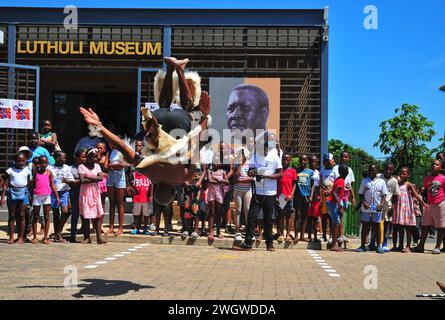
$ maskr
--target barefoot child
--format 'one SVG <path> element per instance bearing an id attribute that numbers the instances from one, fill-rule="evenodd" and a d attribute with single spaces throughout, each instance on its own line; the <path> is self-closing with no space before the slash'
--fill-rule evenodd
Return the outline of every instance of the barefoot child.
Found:
<path id="1" fill-rule="evenodd" d="M 362 200 L 361 215 L 362 228 L 361 241 L 361 246 L 355 251 L 360 252 L 365 252 L 366 250 L 365 244 L 369 232 L 372 226 L 372 233 L 377 233 L 377 230 L 380 230 L 380 222 L 382 218 L 382 211 L 388 192 L 385 181 L 382 179 L 377 177 L 378 170 L 376 165 L 370 165 L 368 169 L 368 178 L 363 179 L 359 190 L 359 194 Z M 377 248 L 377 253 L 385 253 L 381 245 L 381 238 L 376 236 Z"/>
<path id="2" fill-rule="evenodd" d="M 331 251 L 342 252 L 343 250 L 342 248 L 338 247 L 337 242 L 340 232 L 341 219 L 344 213 L 344 204 L 345 180 L 348 174 L 348 166 L 345 164 L 340 164 L 338 168 L 339 176 L 334 182 L 331 192 L 327 200 L 327 204 L 331 218 L 331 221 L 333 225 L 333 231 Z"/>
<path id="3" fill-rule="evenodd" d="M 9 215 L 8 221 L 9 227 L 9 237 L 8 244 L 12 244 L 14 240 L 15 221 L 18 220 L 18 236 L 17 243 L 22 244 L 24 243 L 25 233 L 25 219 L 26 207 L 29 201 L 27 191 L 30 180 L 31 173 L 26 164 L 27 160 L 26 156 L 20 152 L 15 158 L 15 165 L 7 170 L 4 176 L 3 189 L 2 191 L 1 204 L 3 208 L 5 204 L 5 195 L 7 192 L 7 203 Z"/>
<path id="4" fill-rule="evenodd" d="M 70 167 L 66 163 L 66 154 L 61 151 L 55 151 L 54 153 L 55 165 L 49 167 L 55 179 L 55 184 L 59 199 L 61 200 L 59 204 L 54 194 L 51 198 L 51 206 L 53 210 L 53 222 L 55 234 L 54 239 L 57 242 L 67 242 L 63 239 L 62 234 L 63 228 L 69 216 L 68 206 L 69 202 L 69 192 L 70 188 L 68 184 L 74 180 Z M 59 210 L 61 206 L 61 216 Z"/>
<path id="5" fill-rule="evenodd" d="M 432 252 L 434 254 L 440 254 L 440 246 L 444 237 L 445 227 L 445 177 L 442 173 L 445 167 L 445 162 L 438 160 L 434 160 L 432 166 L 432 174 L 424 178 L 424 187 L 427 193 L 427 207 L 426 205 L 422 223 L 422 229 L 421 238 L 419 246 L 415 248 L 415 252 L 424 252 L 424 245 L 429 232 L 429 227 L 434 226 L 437 230 L 437 240 L 435 248 Z"/>
<path id="6" fill-rule="evenodd" d="M 216 220 L 215 222 L 217 230 L 217 238 L 224 239 L 220 231 L 221 226 L 222 214 L 222 208 L 224 196 L 223 183 L 228 183 L 225 171 L 222 169 L 220 164 L 214 164 L 208 171 L 209 190 L 208 191 L 209 215 L 209 234 L 208 238 L 210 241 L 214 240 L 214 220 Z"/>
<path id="7" fill-rule="evenodd" d="M 54 182 L 54 177 L 52 173 L 48 168 L 48 158 L 45 156 L 40 156 L 32 180 L 33 208 L 33 238 L 32 243 L 34 244 L 38 243 L 37 236 L 37 222 L 39 218 L 40 207 L 43 206 L 45 226 L 43 242 L 45 244 L 50 244 L 48 237 L 50 222 L 51 194 L 55 195 L 57 204 L 60 205 L 60 200 Z"/>
<path id="8" fill-rule="evenodd" d="M 103 180 L 103 176 L 98 161 L 99 161 L 98 150 L 95 147 L 87 152 L 87 158 L 85 163 L 79 165 L 78 169 L 81 185 L 79 195 L 79 211 L 83 219 L 83 224 L 82 226 L 84 234 L 84 239 L 83 243 L 91 243 L 90 234 L 90 219 L 92 222 L 95 227 L 96 235 L 98 244 L 104 244 L 107 242 L 101 239 L 100 222 L 100 218 L 104 213 L 101 201 L 101 195 L 99 182 Z"/>
<path id="9" fill-rule="evenodd" d="M 397 201 L 393 215 L 393 225 L 399 228 L 400 241 L 399 245 L 400 251 L 407 253 L 411 252 L 411 242 L 412 236 L 411 232 L 412 228 L 416 226 L 416 214 L 414 210 L 413 197 L 419 201 L 421 205 L 426 206 L 420 195 L 418 195 L 413 186 L 408 180 L 410 175 L 410 171 L 406 166 L 400 169 L 400 181 L 399 186 L 400 194 Z M 407 246 L 403 248 L 404 241 L 403 240 L 403 233 L 405 230 L 407 237 Z"/>
<path id="10" fill-rule="evenodd" d="M 75 153 L 75 164 L 69 167 L 73 176 L 74 180 L 69 182 L 70 188 L 70 192 L 69 190 L 70 195 L 71 211 L 71 235 L 70 242 L 76 242 L 77 228 L 79 216 L 79 201 L 80 187 L 81 183 L 78 170 L 79 165 L 84 164 L 87 158 L 86 154 L 86 150 L 82 149 L 78 149 Z"/>

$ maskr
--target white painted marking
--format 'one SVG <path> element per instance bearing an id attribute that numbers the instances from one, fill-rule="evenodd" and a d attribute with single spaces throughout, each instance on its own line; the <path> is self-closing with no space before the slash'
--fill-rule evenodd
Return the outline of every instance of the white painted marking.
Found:
<path id="1" fill-rule="evenodd" d="M 321 268 L 326 269 L 332 269 L 332 267 L 326 264 L 327 265 L 322 265 Z"/>
<path id="2" fill-rule="evenodd" d="M 88 265 L 83 268 L 87 269 L 92 269 L 97 268 L 97 265 Z"/>
<path id="3" fill-rule="evenodd" d="M 125 254 L 129 254 L 132 253 L 127 251 L 125 252 L 120 252 L 125 255 Z"/>
<path id="4" fill-rule="evenodd" d="M 321 266 L 327 266 L 329 265 L 325 262 L 319 262 L 317 263 Z"/>
<path id="5" fill-rule="evenodd" d="M 142 249 L 144 247 L 140 246 L 136 246 L 133 248 L 138 249 Z"/>
<path id="6" fill-rule="evenodd" d="M 145 243 L 140 245 L 143 247 L 145 247 L 151 244 Z"/>
<path id="7" fill-rule="evenodd" d="M 107 261 L 99 261 L 94 264 L 101 265 L 108 263 Z"/>
<path id="8" fill-rule="evenodd" d="M 108 261 L 112 261 L 117 259 L 113 257 L 107 257 L 109 258 L 105 258 L 104 260 Z"/>
<path id="9" fill-rule="evenodd" d="M 340 277 L 340 274 L 334 273 L 329 273 L 328 275 L 332 277 Z"/>
<path id="10" fill-rule="evenodd" d="M 122 257 L 125 255 L 121 254 L 115 254 L 114 257 Z"/>
<path id="11" fill-rule="evenodd" d="M 131 248 L 127 250 L 133 252 L 136 251 L 137 251 L 137 249 Z"/>
<path id="12" fill-rule="evenodd" d="M 310 253 L 310 256 L 314 257 L 318 257 L 320 256 L 316 253 Z"/>
<path id="13" fill-rule="evenodd" d="M 331 273 L 336 273 L 336 270 L 334 269 L 325 269 L 326 272 Z"/>

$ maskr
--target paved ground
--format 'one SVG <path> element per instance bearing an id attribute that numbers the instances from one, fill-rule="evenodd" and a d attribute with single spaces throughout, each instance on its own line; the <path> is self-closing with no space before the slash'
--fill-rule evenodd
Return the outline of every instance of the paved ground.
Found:
<path id="1" fill-rule="evenodd" d="M 390 253 L 386 254 L 345 252 L 341 254 L 324 251 L 312 251 L 305 249 L 288 250 L 281 249 L 271 253 L 260 248 L 252 252 L 241 252 L 208 246 L 136 244 L 112 242 L 102 246 L 77 244 L 23 245 L 7 245 L 3 235 L 0 241 L 0 299 L 161 299 L 165 300 L 186 299 L 206 300 L 215 299 L 343 299 L 415 299 L 417 293 L 440 293 L 435 284 L 437 280 L 445 281 L 445 255 Z M 366 267 L 378 270 L 375 281 L 366 281 L 368 290 L 364 285 Z M 73 289 L 65 288 L 73 283 L 79 286 Z M 377 288 L 371 289 L 375 284 Z"/>

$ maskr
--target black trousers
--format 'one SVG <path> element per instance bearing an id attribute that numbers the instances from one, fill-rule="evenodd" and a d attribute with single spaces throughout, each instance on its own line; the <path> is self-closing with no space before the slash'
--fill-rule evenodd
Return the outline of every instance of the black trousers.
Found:
<path id="1" fill-rule="evenodd" d="M 297 223 L 297 230 L 300 231 L 302 230 L 302 227 L 305 220 L 306 219 L 309 206 L 309 202 L 308 201 L 305 197 L 298 195 L 296 195 L 294 199 L 295 220 Z"/>
<path id="2" fill-rule="evenodd" d="M 247 227 L 245 241 L 246 245 L 252 245 L 252 241 L 254 234 L 256 223 L 260 209 L 264 210 L 263 211 L 264 236 L 267 246 L 273 245 L 273 235 L 272 233 L 273 223 L 275 219 L 276 195 L 271 196 L 267 196 L 254 194 L 251 201 L 249 210 L 248 215 Z"/>

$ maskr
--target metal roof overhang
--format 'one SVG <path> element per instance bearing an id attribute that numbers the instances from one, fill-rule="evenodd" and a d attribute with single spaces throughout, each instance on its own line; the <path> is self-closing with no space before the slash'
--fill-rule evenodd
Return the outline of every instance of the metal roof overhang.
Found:
<path id="1" fill-rule="evenodd" d="M 324 9 L 217 9 L 151 9 L 91 8 L 78 8 L 78 23 L 88 25 L 166 25 L 197 26 L 201 25 L 214 26 L 225 26 L 229 25 L 236 26 L 277 26 L 322 27 L 324 23 Z M 0 7 L 0 23 L 23 24 L 63 24 L 63 19 L 66 15 L 63 8 L 21 7 Z"/>

